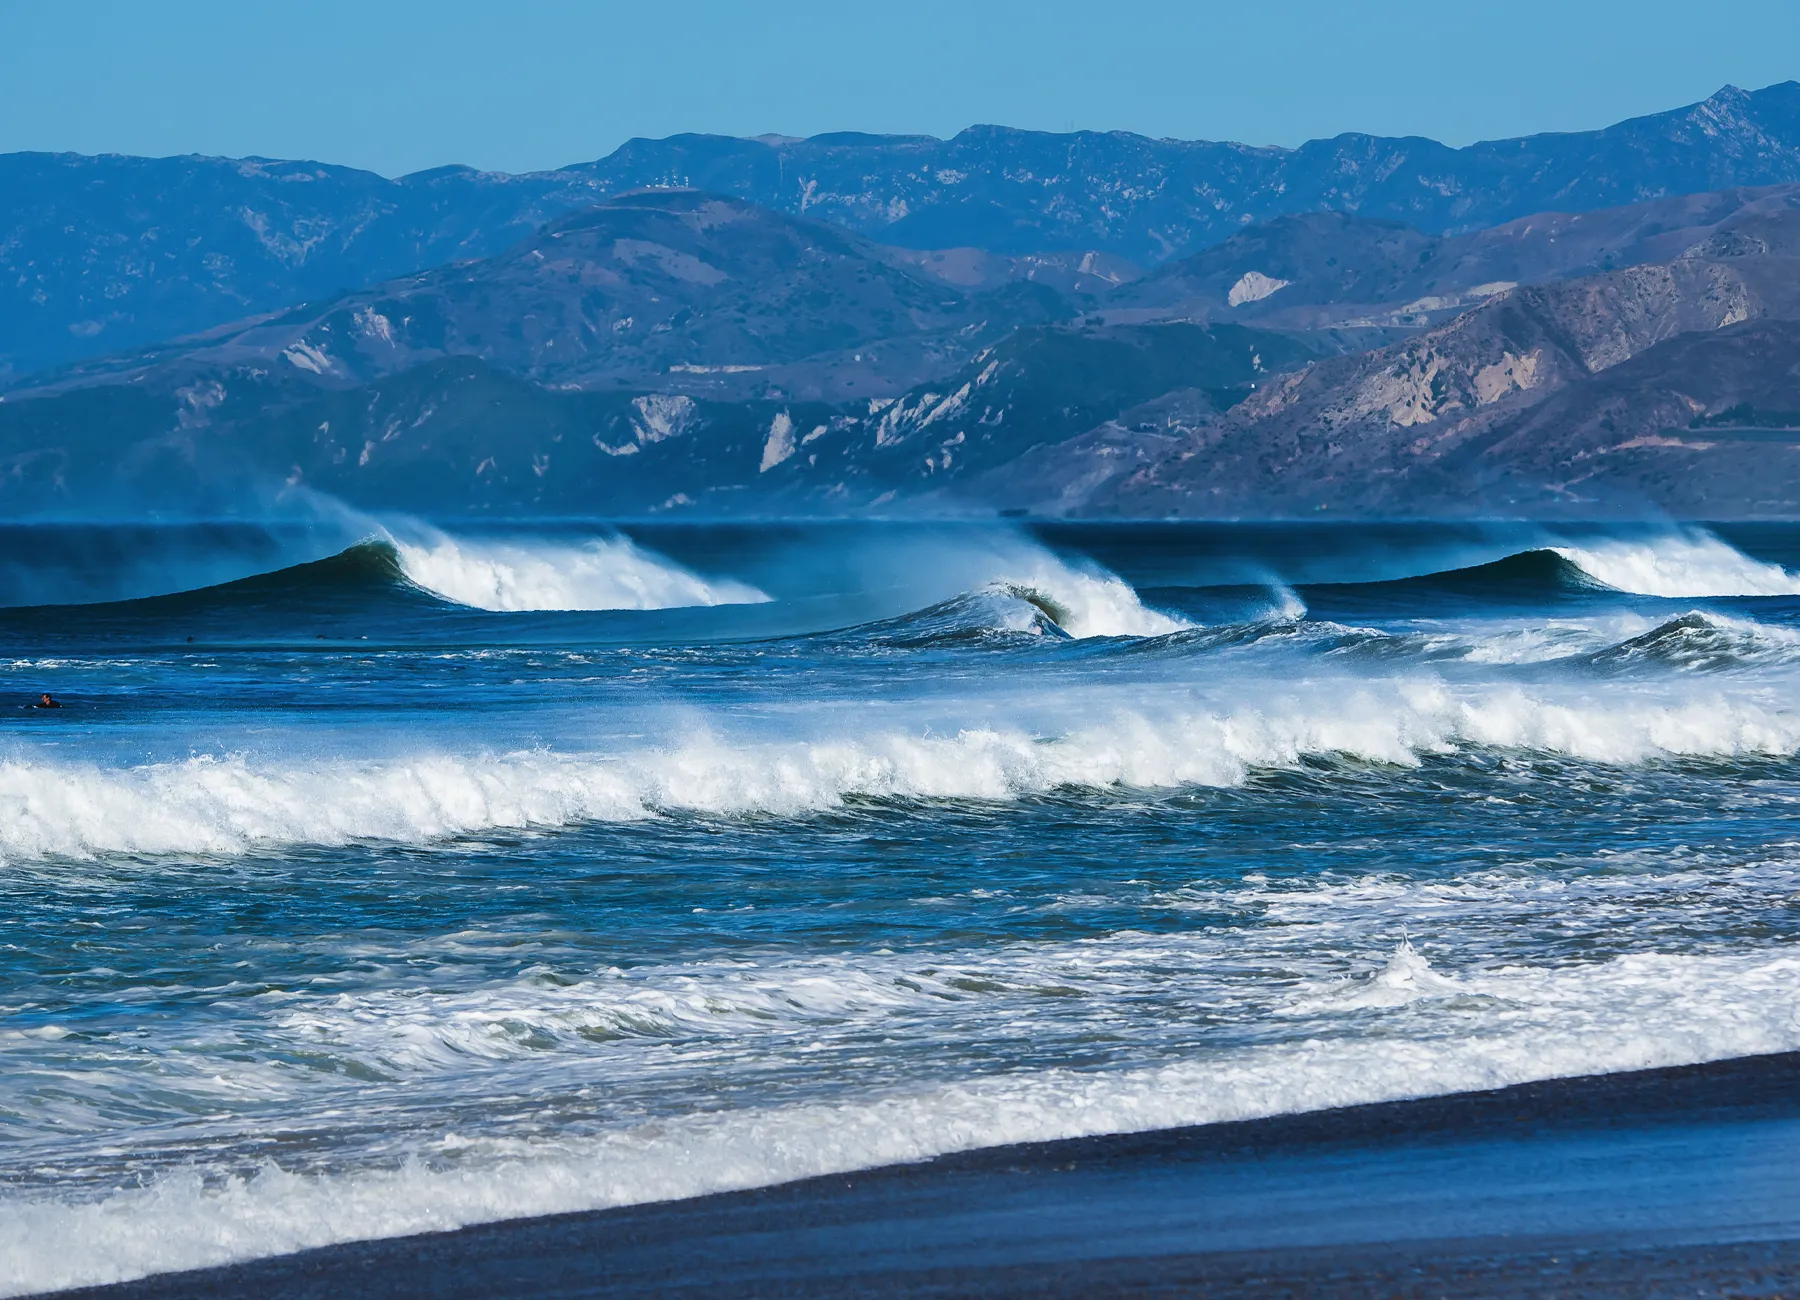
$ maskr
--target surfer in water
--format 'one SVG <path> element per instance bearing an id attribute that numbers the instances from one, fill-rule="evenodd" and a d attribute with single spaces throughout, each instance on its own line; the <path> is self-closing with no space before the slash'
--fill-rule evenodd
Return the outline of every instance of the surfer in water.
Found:
<path id="1" fill-rule="evenodd" d="M 41 709 L 58 709 L 65 707 L 49 693 L 43 692 L 38 702 L 32 703 L 31 707 Z"/>

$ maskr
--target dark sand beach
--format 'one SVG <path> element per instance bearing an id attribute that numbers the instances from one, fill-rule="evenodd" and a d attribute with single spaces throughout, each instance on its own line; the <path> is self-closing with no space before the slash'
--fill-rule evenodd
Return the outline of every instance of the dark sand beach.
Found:
<path id="1" fill-rule="evenodd" d="M 1200 1127 L 988 1149 L 925 1162 L 688 1200 L 474 1226 L 453 1232 L 358 1243 L 71 1293 L 120 1300 L 204 1297 L 760 1295 L 1087 1295 L 1118 1292 L 1209 1295 L 1770 1296 L 1800 1293 L 1800 1054 L 1783 1054 Z"/>

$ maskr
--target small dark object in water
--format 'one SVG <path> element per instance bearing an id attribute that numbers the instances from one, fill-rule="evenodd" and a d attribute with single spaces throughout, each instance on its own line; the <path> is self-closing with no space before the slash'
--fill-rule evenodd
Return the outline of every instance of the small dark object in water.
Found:
<path id="1" fill-rule="evenodd" d="M 42 709 L 58 709 L 64 707 L 61 702 L 56 700 L 50 693 L 45 692 L 40 695 L 40 700 L 33 703 L 30 707 Z"/>

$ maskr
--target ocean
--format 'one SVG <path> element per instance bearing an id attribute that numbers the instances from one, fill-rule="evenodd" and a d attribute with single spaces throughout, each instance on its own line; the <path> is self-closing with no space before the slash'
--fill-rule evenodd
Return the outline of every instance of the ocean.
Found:
<path id="1" fill-rule="evenodd" d="M 1285 524 L 440 524 L 337 514 L 303 522 L 5 526 L 0 542 L 0 1291 L 22 1293 L 513 1217 L 677 1198 L 1022 1141 L 1179 1126 L 1800 1048 L 1800 527 Z"/>

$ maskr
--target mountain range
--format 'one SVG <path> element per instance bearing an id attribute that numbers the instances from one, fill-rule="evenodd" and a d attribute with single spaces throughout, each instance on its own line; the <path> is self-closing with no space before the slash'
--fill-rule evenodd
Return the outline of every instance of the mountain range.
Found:
<path id="1" fill-rule="evenodd" d="M 1089 133 L 1060 136 L 977 127 L 950 140 L 861 136 L 633 141 L 600 162 L 518 177 L 448 168 L 391 181 L 347 169 L 260 160 L 0 156 L 0 502 L 15 515 L 93 508 L 227 512 L 304 486 L 365 505 L 439 513 L 805 513 L 883 510 L 1131 515 L 1671 513 L 1712 518 L 1794 514 L 1800 399 L 1800 84 L 1787 83 L 1593 131 L 1449 148 L 1427 141 L 1345 136 L 1288 150 Z"/>

